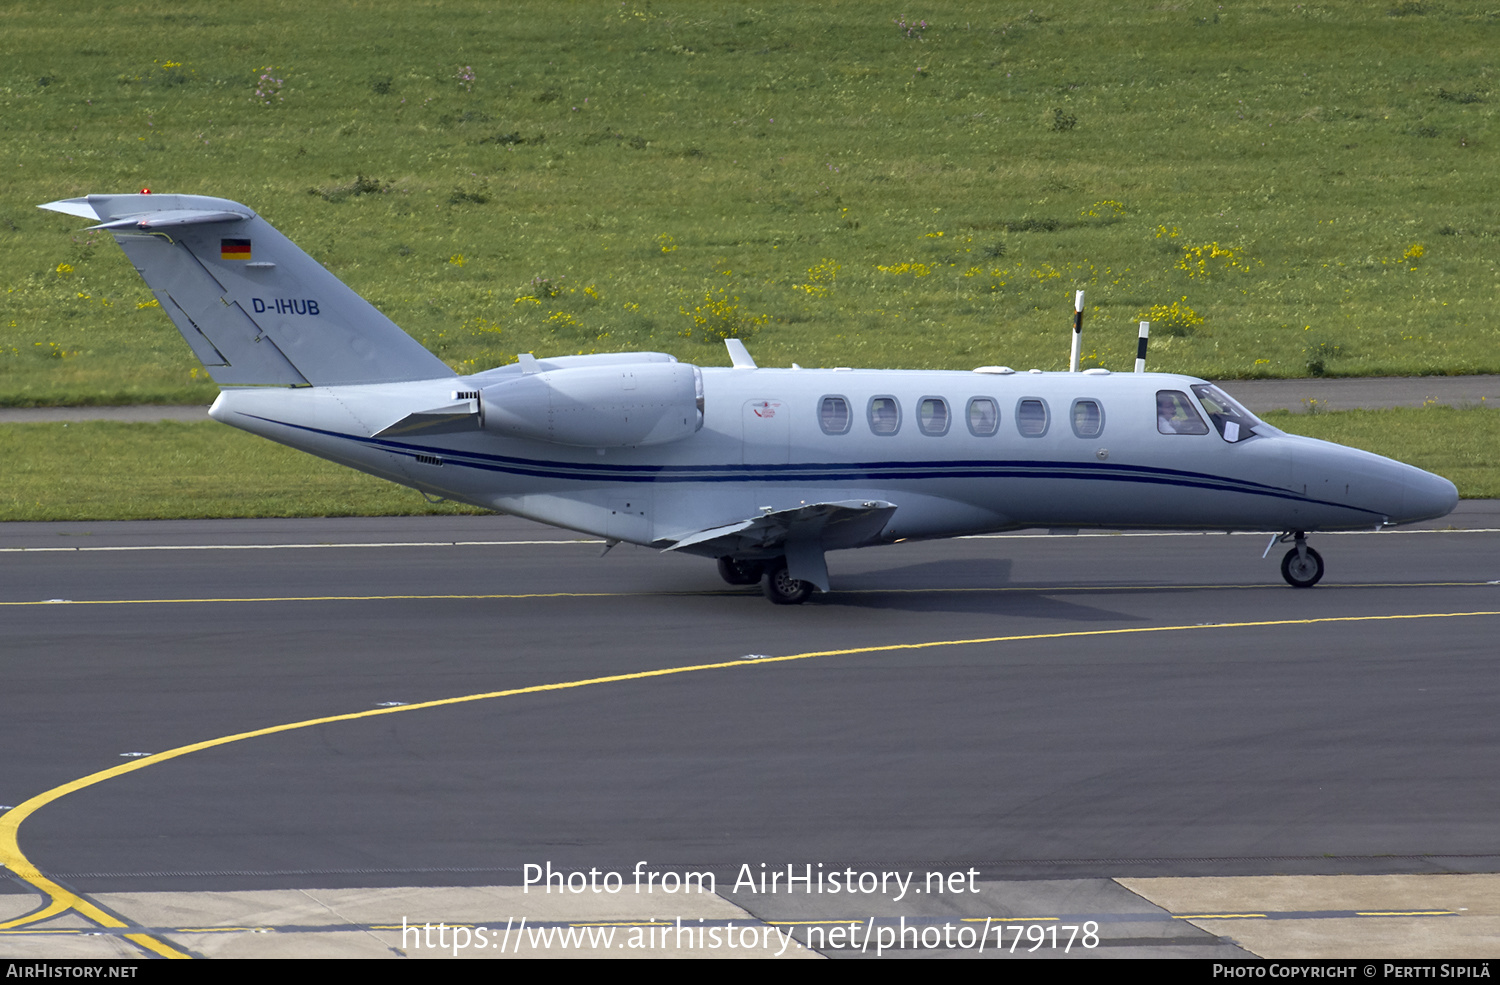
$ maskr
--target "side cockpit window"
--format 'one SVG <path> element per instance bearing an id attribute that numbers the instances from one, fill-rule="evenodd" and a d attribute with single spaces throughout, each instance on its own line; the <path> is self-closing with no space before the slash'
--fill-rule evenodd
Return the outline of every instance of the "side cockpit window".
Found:
<path id="1" fill-rule="evenodd" d="M 1217 430 L 1227 442 L 1236 443 L 1254 435 L 1257 428 L 1265 428 L 1261 421 L 1217 386 L 1210 384 L 1198 384 L 1191 386 Z"/>
<path id="2" fill-rule="evenodd" d="M 1158 431 L 1163 434 L 1181 434 L 1200 435 L 1207 434 L 1209 429 L 1185 392 L 1173 390 L 1163 390 L 1157 392 L 1156 398 Z"/>

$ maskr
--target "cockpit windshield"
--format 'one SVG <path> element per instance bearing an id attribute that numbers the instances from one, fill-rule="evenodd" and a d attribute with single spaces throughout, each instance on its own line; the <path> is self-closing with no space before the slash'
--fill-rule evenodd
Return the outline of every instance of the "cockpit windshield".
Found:
<path id="1" fill-rule="evenodd" d="M 1223 438 L 1230 443 L 1235 443 L 1250 437 L 1260 429 L 1261 434 L 1271 429 L 1217 386 L 1205 383 L 1192 385 L 1193 392 L 1197 395 L 1209 417 Z"/>

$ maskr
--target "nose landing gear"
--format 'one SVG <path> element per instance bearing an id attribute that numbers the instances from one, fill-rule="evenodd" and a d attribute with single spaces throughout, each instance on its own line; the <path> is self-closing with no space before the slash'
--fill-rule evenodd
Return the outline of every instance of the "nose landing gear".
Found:
<path id="1" fill-rule="evenodd" d="M 1319 553 L 1307 545 L 1305 532 L 1297 531 L 1292 534 L 1283 536 L 1278 540 L 1285 542 L 1288 536 L 1294 537 L 1296 546 L 1289 550 L 1283 558 L 1281 565 L 1282 575 L 1289 585 L 1295 588 L 1311 588 L 1320 581 L 1324 573 L 1324 563 Z"/>

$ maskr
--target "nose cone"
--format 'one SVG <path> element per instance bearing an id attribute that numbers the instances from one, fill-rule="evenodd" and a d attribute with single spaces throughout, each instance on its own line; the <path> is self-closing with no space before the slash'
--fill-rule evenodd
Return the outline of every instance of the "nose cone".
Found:
<path id="1" fill-rule="evenodd" d="M 1342 525 L 1350 530 L 1373 520 L 1391 524 L 1412 523 L 1448 515 L 1457 505 L 1458 491 L 1451 481 L 1415 467 L 1379 455 L 1318 440 L 1292 436 L 1292 490 L 1307 497 L 1303 510 L 1309 528 L 1337 529 Z"/>
<path id="2" fill-rule="evenodd" d="M 1416 469 L 1411 470 L 1417 474 L 1408 477 L 1404 485 L 1402 500 L 1402 514 L 1400 518 L 1392 517 L 1393 522 L 1407 523 L 1447 516 L 1456 507 L 1458 500 L 1458 492 L 1454 483 L 1440 476 Z"/>

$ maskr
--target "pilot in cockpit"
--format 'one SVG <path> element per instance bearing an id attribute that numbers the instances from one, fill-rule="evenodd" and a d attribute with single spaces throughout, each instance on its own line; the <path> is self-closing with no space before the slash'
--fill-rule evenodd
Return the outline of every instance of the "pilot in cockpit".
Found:
<path id="1" fill-rule="evenodd" d="M 1206 434 L 1208 429 L 1184 392 L 1163 390 L 1157 392 L 1158 432 L 1165 434 Z"/>

